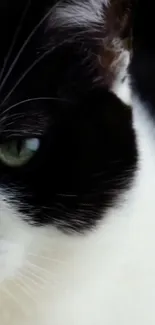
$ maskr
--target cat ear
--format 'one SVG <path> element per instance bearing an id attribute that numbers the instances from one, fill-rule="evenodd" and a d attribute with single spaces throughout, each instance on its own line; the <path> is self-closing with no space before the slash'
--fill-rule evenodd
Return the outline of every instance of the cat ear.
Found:
<path id="1" fill-rule="evenodd" d="M 93 78 L 94 82 L 97 83 L 101 81 L 102 85 L 111 90 L 118 95 L 118 94 L 122 88 L 122 81 L 125 78 L 130 59 L 129 50 L 126 46 L 130 37 L 130 22 L 131 4 L 133 0 L 64 0 L 59 2 L 53 7 L 48 24 L 48 29 L 50 41 L 50 46 L 54 48 L 65 43 L 75 46 L 76 44 L 77 51 L 85 52 L 81 54 L 89 64 L 89 70 L 95 70 Z"/>

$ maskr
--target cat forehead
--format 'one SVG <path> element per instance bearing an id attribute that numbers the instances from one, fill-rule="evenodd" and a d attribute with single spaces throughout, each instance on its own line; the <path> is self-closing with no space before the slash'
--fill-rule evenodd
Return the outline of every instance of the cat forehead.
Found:
<path id="1" fill-rule="evenodd" d="M 67 28 L 61 29 L 61 27 L 80 27 L 82 28 L 92 26 L 92 24 L 103 22 L 103 16 L 104 10 L 102 10 L 103 6 L 108 6 L 108 0 L 55 0 L 46 0 L 39 3 L 35 0 L 28 1 L 24 0 L 8 0 L 7 3 L 3 0 L 0 3 L 0 36 L 2 47 L 0 54 L 0 65 L 6 69 L 2 68 L 4 75 L 9 69 L 10 64 L 15 60 L 15 64 L 13 63 L 13 75 L 11 75 L 12 83 L 16 82 L 13 79 L 16 73 L 21 74 L 23 71 L 18 72 L 17 70 L 26 69 L 26 61 L 29 65 L 33 59 L 42 52 L 45 52 L 49 44 L 50 47 L 50 55 L 53 54 L 54 49 L 58 47 L 58 42 L 62 44 L 62 29 L 64 32 L 63 36 L 67 42 L 68 40 L 68 33 Z M 48 26 L 51 27 L 48 34 Z M 9 83 L 4 85 L 9 87 Z"/>
<path id="2" fill-rule="evenodd" d="M 103 9 L 107 7 L 109 3 L 109 0 L 86 0 L 82 1 L 78 0 L 72 0 L 68 1 L 61 1 L 57 2 L 52 11 L 49 23 L 49 26 L 53 27 L 58 26 L 62 27 L 73 26 L 78 27 L 83 26 L 88 26 L 89 24 L 93 24 L 102 22 L 103 24 L 104 16 L 104 11 Z"/>

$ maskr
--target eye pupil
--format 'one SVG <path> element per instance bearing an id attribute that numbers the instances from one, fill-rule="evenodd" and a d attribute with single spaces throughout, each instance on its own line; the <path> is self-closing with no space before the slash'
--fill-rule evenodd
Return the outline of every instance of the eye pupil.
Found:
<path id="1" fill-rule="evenodd" d="M 16 145 L 17 153 L 19 155 L 20 155 L 22 147 L 22 141 L 20 140 L 16 142 L 18 143 Z M 15 149 L 15 146 L 14 147 Z"/>

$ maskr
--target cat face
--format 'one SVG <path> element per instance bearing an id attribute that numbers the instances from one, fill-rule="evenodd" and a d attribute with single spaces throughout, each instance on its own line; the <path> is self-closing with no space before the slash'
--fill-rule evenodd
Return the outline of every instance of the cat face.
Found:
<path id="1" fill-rule="evenodd" d="M 112 91 L 116 75 L 120 76 L 122 84 L 125 76 L 123 70 L 121 42 L 119 27 L 116 34 L 106 40 L 106 21 L 105 16 L 109 9 L 108 1 L 44 1 L 41 5 L 36 1 L 10 1 L 0 1 L 0 37 L 1 41 L 0 62 L 1 69 L 0 74 L 0 207 L 0 254 L 1 278 L 13 272 L 22 264 L 28 246 L 32 244 L 39 245 L 39 235 L 47 229 L 51 229 L 51 237 L 54 229 L 72 236 L 72 233 L 84 233 L 96 227 L 110 208 L 115 206 L 119 201 L 120 195 L 130 188 L 136 167 L 137 152 L 130 108 L 119 99 Z"/>

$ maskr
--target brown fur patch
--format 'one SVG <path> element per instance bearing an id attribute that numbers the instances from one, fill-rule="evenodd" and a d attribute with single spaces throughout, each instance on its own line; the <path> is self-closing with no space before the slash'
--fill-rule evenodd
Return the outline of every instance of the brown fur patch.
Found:
<path id="1" fill-rule="evenodd" d="M 105 13 L 104 39 L 104 46 L 101 50 L 99 57 L 100 68 L 102 69 L 102 75 L 104 75 L 104 85 L 110 88 L 117 74 L 121 68 L 122 63 L 121 60 L 123 51 L 127 50 L 132 52 L 132 0 L 111 0 L 111 2 Z"/>

